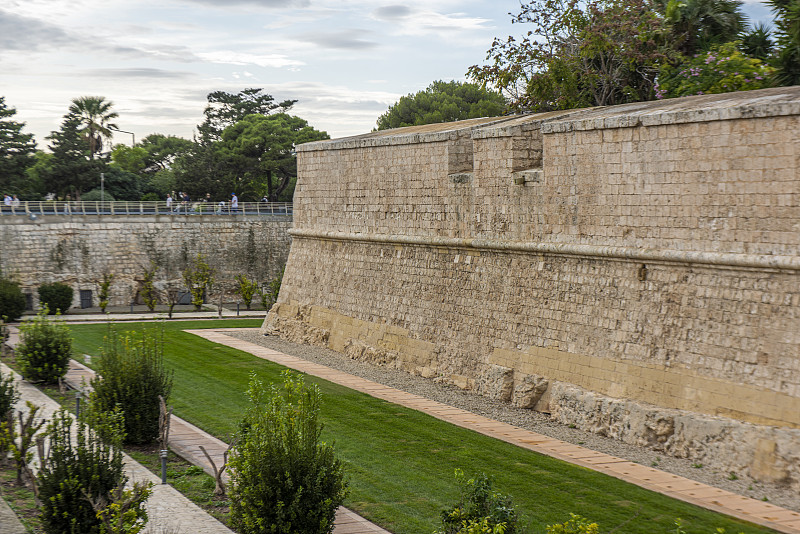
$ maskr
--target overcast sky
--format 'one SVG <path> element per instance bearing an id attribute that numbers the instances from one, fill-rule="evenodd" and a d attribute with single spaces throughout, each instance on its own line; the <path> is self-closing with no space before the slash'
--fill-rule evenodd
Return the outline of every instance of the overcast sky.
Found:
<path id="1" fill-rule="evenodd" d="M 482 62 L 494 36 L 522 35 L 528 28 L 510 23 L 509 12 L 518 12 L 519 1 L 515 0 L 71 0 L 1 0 L 0 5 L 0 94 L 17 112 L 16 119 L 27 123 L 25 132 L 34 133 L 40 149 L 46 146 L 45 136 L 58 128 L 72 98 L 83 96 L 103 96 L 114 103 L 120 129 L 134 132 L 137 140 L 152 132 L 190 137 L 201 119 L 208 92 L 219 90 L 236 92 L 248 87 L 262 87 L 277 100 L 298 99 L 292 111 L 335 138 L 371 131 L 378 117 L 402 95 L 419 91 L 436 79 L 463 80 L 469 66 Z M 758 0 L 749 0 L 745 10 L 752 20 L 769 20 L 769 10 Z M 132 137 L 117 133 L 115 142 L 130 143 Z"/>

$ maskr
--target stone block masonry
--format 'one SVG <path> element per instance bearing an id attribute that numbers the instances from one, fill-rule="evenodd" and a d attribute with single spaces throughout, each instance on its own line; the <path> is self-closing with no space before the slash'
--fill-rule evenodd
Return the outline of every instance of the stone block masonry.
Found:
<path id="1" fill-rule="evenodd" d="M 556 419 L 723 469 L 800 486 L 800 86 L 598 108 L 407 128 L 299 146 L 293 243 L 279 300 L 266 319 L 263 330 L 294 340 L 324 345 L 352 356 L 457 385 L 499 400 L 549 413 Z"/>
<path id="2" fill-rule="evenodd" d="M 36 288 L 43 283 L 60 282 L 69 284 L 75 291 L 74 307 L 80 305 L 79 290 L 92 290 L 93 305 L 98 305 L 98 284 L 105 272 L 114 274 L 111 290 L 111 305 L 128 305 L 140 289 L 144 271 L 154 262 L 158 267 L 155 280 L 156 288 L 163 288 L 168 281 L 182 287 L 181 272 L 201 252 L 218 273 L 208 301 L 213 303 L 222 290 L 228 298 L 233 298 L 234 276 L 244 274 L 260 283 L 272 280 L 285 263 L 291 239 L 287 233 L 292 224 L 290 219 L 224 216 L 173 217 L 168 215 L 125 216 L 45 216 L 33 221 L 23 216 L 6 216 L 1 222 L 3 244 L 0 250 L 0 267 L 3 273 L 20 282 L 25 292 L 37 297 Z"/>

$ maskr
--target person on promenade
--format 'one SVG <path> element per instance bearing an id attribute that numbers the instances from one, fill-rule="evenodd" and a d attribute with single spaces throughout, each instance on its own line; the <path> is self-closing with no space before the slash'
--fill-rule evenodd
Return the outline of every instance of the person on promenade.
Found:
<path id="1" fill-rule="evenodd" d="M 17 196 L 18 195 L 13 195 L 13 199 L 11 201 L 11 206 L 16 208 L 20 206 L 20 201 Z"/>
<path id="2" fill-rule="evenodd" d="M 172 209 L 173 200 L 172 195 L 168 193 L 167 195 L 166 202 L 167 211 L 170 212 Z"/>
<path id="3" fill-rule="evenodd" d="M 11 206 L 11 204 L 12 200 L 10 195 L 6 194 L 4 194 L 4 205 L 7 206 Z"/>
<path id="4" fill-rule="evenodd" d="M 230 195 L 232 196 L 231 201 L 231 207 L 232 211 L 237 211 L 238 209 L 238 198 L 234 192 Z"/>

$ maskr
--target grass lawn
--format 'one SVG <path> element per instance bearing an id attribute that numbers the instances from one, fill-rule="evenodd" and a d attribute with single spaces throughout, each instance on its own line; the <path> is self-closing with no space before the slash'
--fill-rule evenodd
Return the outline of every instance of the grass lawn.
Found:
<path id="1" fill-rule="evenodd" d="M 573 512 L 598 522 L 604 533 L 631 519 L 616 532 L 649 534 L 675 532 L 675 518 L 681 518 L 687 533 L 714 533 L 719 526 L 731 533 L 773 532 L 765 528 L 751 525 L 657 494 L 581 467 L 574 466 L 441 421 L 434 418 L 325 381 L 309 377 L 322 388 L 326 440 L 334 441 L 339 455 L 346 462 L 352 490 L 345 505 L 395 534 L 432 533 L 439 525 L 439 512 L 455 503 L 458 493 L 453 474 L 458 467 L 468 475 L 484 472 L 493 477 L 499 490 L 512 496 L 532 532 L 544 532 L 545 525 L 566 521 Z M 266 383 L 279 381 L 283 367 L 230 348 L 214 344 L 180 330 L 194 328 L 260 326 L 261 320 L 164 322 L 166 366 L 175 370 L 175 381 L 171 402 L 176 414 L 226 441 L 246 407 L 245 393 L 252 372 Z M 76 354 L 98 355 L 106 325 L 69 325 L 74 334 Z M 154 327 L 141 324 L 116 325 L 119 331 Z"/>

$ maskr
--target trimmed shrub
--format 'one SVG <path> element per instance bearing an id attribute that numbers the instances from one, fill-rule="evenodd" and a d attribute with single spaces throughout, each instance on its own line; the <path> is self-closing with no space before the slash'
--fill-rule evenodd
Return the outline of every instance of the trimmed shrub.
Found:
<path id="1" fill-rule="evenodd" d="M 519 518 L 510 497 L 504 495 L 494 489 L 492 480 L 484 474 L 467 480 L 462 470 L 456 470 L 455 476 L 460 485 L 460 495 L 459 502 L 450 509 L 442 511 L 442 528 L 437 534 L 495 533 L 514 534 L 519 532 L 518 524 Z"/>
<path id="2" fill-rule="evenodd" d="M 153 442 L 158 437 L 160 408 L 159 395 L 167 400 L 171 392 L 173 372 L 165 370 L 163 363 L 163 342 L 150 332 L 141 332 L 141 339 L 134 339 L 135 333 L 129 332 L 121 338 L 113 328 L 109 326 L 109 334 L 106 339 L 98 366 L 98 373 L 91 383 L 93 388 L 92 401 L 100 412 L 115 410 L 118 406 L 124 414 L 125 442 L 131 444 L 144 444 Z"/>
<path id="3" fill-rule="evenodd" d="M 121 416 L 117 414 L 107 414 L 95 418 L 93 425 L 102 431 L 95 431 L 82 419 L 77 422 L 77 433 L 73 429 L 74 420 L 63 408 L 54 415 L 47 432 L 50 448 L 46 464 L 39 471 L 38 484 L 42 510 L 41 516 L 44 529 L 47 534 L 101 533 L 101 522 L 90 500 L 113 502 L 116 489 L 124 485 L 127 479 L 124 473 L 121 447 Z"/>
<path id="4" fill-rule="evenodd" d="M 15 436 L 13 427 L 14 423 L 13 408 L 16 403 L 19 399 L 19 393 L 11 373 L 5 376 L 0 371 L 0 466 L 4 465 L 8 459 L 8 452 L 14 442 Z"/>
<path id="5" fill-rule="evenodd" d="M 38 289 L 39 299 L 41 308 L 47 308 L 51 314 L 59 313 L 63 314 L 67 313 L 72 304 L 74 295 L 74 291 L 69 285 L 57 282 L 47 284 L 43 284 Z"/>
<path id="6" fill-rule="evenodd" d="M 11 410 L 19 399 L 19 393 L 14 380 L 13 374 L 4 375 L 0 370 L 0 421 L 2 421 L 7 413 Z"/>
<path id="7" fill-rule="evenodd" d="M 110 202 L 115 200 L 114 198 L 107 190 L 103 192 L 99 189 L 94 189 L 90 191 L 81 195 L 81 200 L 85 202 L 97 202 L 101 201 L 106 202 Z"/>
<path id="8" fill-rule="evenodd" d="M 24 322 L 20 325 L 21 341 L 16 350 L 17 358 L 20 364 L 23 376 L 30 381 L 39 381 L 47 383 L 55 383 L 66 374 L 72 350 L 72 339 L 68 328 L 61 323 L 52 321 L 47 318 L 46 306 L 33 320 Z"/>
<path id="9" fill-rule="evenodd" d="M 6 317 L 5 321 L 15 321 L 22 316 L 26 306 L 26 299 L 18 284 L 6 278 L 0 278 L 0 318 Z"/>
<path id="10" fill-rule="evenodd" d="M 285 372 L 282 386 L 273 385 L 268 389 L 252 374 L 248 393 L 251 405 L 240 424 L 237 444 L 233 450 L 229 463 L 231 470 L 231 522 L 235 529 L 242 534 L 319 534 L 333 532 L 335 510 L 341 505 L 347 492 L 343 463 L 335 457 L 333 446 L 321 441 L 322 424 L 319 420 L 321 395 L 318 386 L 305 384 L 300 376 L 291 372 Z"/>

